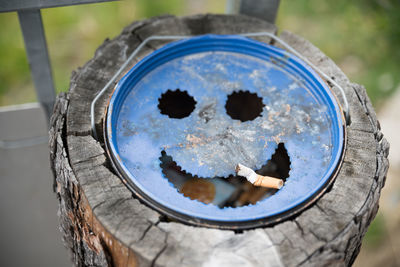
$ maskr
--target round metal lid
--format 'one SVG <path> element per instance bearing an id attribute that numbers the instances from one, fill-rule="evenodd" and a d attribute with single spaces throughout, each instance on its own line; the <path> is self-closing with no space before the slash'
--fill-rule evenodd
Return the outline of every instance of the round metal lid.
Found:
<path id="1" fill-rule="evenodd" d="M 234 227 L 245 227 L 256 224 L 260 219 L 265 223 L 277 221 L 302 209 L 319 195 L 333 179 L 344 149 L 344 120 L 339 104 L 327 85 L 310 67 L 293 55 L 279 48 L 244 37 L 228 35 L 206 35 L 170 43 L 150 54 L 134 66 L 117 85 L 109 103 L 105 125 L 106 144 L 113 163 L 130 188 L 145 202 L 160 211 L 175 218 L 193 223 Z M 224 177 L 234 174 L 236 164 L 241 163 L 255 170 L 260 169 L 271 157 L 279 143 L 283 143 L 290 158 L 290 174 L 282 188 L 274 194 L 252 205 L 222 208 L 185 197 L 166 177 L 165 159 L 176 162 L 176 168 L 199 178 Z M 231 96 L 243 92 L 253 96 L 262 104 L 259 113 L 245 121 L 237 119 L 229 110 L 227 102 Z"/>

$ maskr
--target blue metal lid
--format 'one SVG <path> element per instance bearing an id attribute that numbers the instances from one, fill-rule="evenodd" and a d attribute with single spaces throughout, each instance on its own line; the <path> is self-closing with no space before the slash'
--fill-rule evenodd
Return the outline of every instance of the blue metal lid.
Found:
<path id="1" fill-rule="evenodd" d="M 244 37 L 228 35 L 206 35 L 170 43 L 150 54 L 134 66 L 119 82 L 110 100 L 106 117 L 105 130 L 106 143 L 114 165 L 137 196 L 160 211 L 177 218 L 201 224 L 238 225 L 262 220 L 266 222 L 275 220 L 299 210 L 321 193 L 332 180 L 339 165 L 344 148 L 344 120 L 339 104 L 327 85 L 313 70 L 297 57 L 279 48 Z M 284 143 L 291 162 L 289 176 L 281 190 L 253 205 L 221 208 L 212 203 L 208 204 L 185 197 L 167 178 L 162 159 L 167 157 L 175 162 L 178 169 L 199 178 L 225 177 L 234 174 L 236 164 L 241 163 L 255 170 L 261 168 L 271 157 L 279 143 Z M 257 114 L 246 120 L 236 117 L 229 111 L 227 102 L 231 96 L 243 92 L 256 97 L 261 105 Z"/>

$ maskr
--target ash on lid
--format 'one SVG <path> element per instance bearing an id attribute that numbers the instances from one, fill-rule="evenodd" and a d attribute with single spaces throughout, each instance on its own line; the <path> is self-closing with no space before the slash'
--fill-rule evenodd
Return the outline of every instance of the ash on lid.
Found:
<path id="1" fill-rule="evenodd" d="M 117 153 L 121 159 L 118 163 L 132 182 L 145 194 L 158 203 L 183 214 L 206 220 L 223 221 L 245 221 L 263 218 L 289 210 L 304 201 L 324 185 L 336 166 L 341 150 L 343 135 L 340 123 L 341 116 L 338 106 L 326 85 L 314 72 L 297 59 L 278 49 L 244 38 L 237 38 L 242 42 L 266 49 L 260 57 L 239 49 L 226 51 L 222 48 L 209 46 L 209 51 L 187 51 L 155 66 L 133 82 L 128 78 L 142 69 L 140 64 L 134 68 L 117 88 L 110 103 L 118 103 L 118 111 L 108 112 L 108 126 L 112 128 L 112 134 L 108 137 L 113 153 Z M 175 161 L 181 170 L 201 178 L 224 177 L 234 174 L 236 164 L 240 163 L 253 169 L 258 169 L 268 161 L 280 142 L 284 142 L 291 160 L 290 175 L 282 189 L 276 194 L 250 206 L 220 209 L 212 204 L 207 205 L 179 194 L 164 176 L 160 164 L 160 154 L 163 150 Z M 245 122 L 230 117 L 225 106 L 230 95 L 238 92 L 249 92 L 262 100 L 262 109 L 259 116 Z M 183 92 L 195 101 L 192 110 L 180 118 L 171 117 L 159 110 L 160 100 L 167 92 Z M 146 60 L 159 56 L 164 52 L 197 40 L 193 38 L 164 47 L 162 51 L 152 55 Z M 211 36 L 219 41 L 228 42 L 238 37 Z M 280 55 L 286 56 L 285 64 L 275 64 Z M 178 101 L 172 101 L 170 105 L 183 105 Z M 243 105 L 244 110 L 249 107 Z"/>

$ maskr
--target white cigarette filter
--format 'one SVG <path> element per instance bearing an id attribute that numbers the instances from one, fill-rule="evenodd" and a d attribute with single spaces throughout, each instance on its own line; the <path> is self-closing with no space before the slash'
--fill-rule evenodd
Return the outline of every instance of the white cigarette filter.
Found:
<path id="1" fill-rule="evenodd" d="M 280 189 L 283 185 L 284 183 L 282 179 L 267 176 L 263 176 L 256 173 L 251 169 L 241 164 L 237 164 L 235 169 L 237 174 L 237 175 L 245 177 L 246 179 L 254 185 L 269 188 Z"/>

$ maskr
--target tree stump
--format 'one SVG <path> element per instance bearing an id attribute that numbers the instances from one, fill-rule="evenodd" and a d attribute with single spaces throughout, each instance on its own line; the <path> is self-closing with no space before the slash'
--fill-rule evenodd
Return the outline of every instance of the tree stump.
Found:
<path id="1" fill-rule="evenodd" d="M 265 31 L 276 33 L 275 26 L 257 19 L 240 15 L 198 15 L 185 17 L 163 16 L 137 22 L 125 28 L 119 36 L 112 40 L 107 40 L 100 46 L 91 60 L 72 74 L 69 92 L 59 94 L 51 121 L 50 140 L 50 150 L 51 164 L 55 179 L 54 186 L 59 202 L 59 218 L 65 244 L 71 251 L 74 264 L 80 266 L 241 266 L 351 265 L 360 249 L 362 239 L 370 223 L 376 215 L 381 188 L 384 184 L 388 166 L 389 143 L 383 137 L 374 111 L 363 87 L 350 81 L 330 59 L 309 42 L 291 33 L 284 31 L 279 36 L 338 82 L 345 90 L 350 106 L 351 123 L 347 127 L 348 138 L 344 161 L 333 185 L 318 201 L 295 217 L 272 226 L 238 232 L 191 226 L 169 220 L 134 197 L 128 189 L 115 174 L 107 157 L 101 137 L 99 143 L 91 136 L 90 115 L 90 105 L 92 100 L 136 47 L 146 38 L 152 35 L 196 35 L 210 33 L 222 34 Z M 112 89 L 98 103 L 96 110 L 96 125 L 98 133 L 102 133 L 102 122 L 105 108 Z M 162 46 L 164 42 L 156 41 L 146 46 L 131 64 L 131 66 L 147 54 Z M 258 38 L 263 42 L 271 43 L 270 38 Z M 333 88 L 337 96 L 341 95 Z"/>

